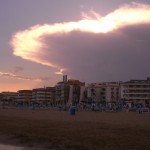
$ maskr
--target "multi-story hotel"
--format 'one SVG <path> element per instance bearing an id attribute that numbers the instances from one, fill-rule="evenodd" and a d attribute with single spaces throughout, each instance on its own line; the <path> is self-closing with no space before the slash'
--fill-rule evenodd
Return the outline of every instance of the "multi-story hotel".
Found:
<path id="1" fill-rule="evenodd" d="M 32 101 L 37 102 L 46 102 L 51 104 L 52 106 L 55 102 L 55 87 L 46 87 L 42 88 L 37 88 L 32 90 Z"/>
<path id="2" fill-rule="evenodd" d="M 149 105 L 150 101 L 150 78 L 145 79 L 147 80 L 132 80 L 125 82 L 124 81 L 121 85 L 121 98 L 127 100 L 127 101 L 136 102 L 148 103 Z"/>
<path id="3" fill-rule="evenodd" d="M 0 100 L 2 100 L 3 96 L 1 92 L 0 95 Z"/>
<path id="4" fill-rule="evenodd" d="M 1 99 L 4 100 L 8 101 L 9 100 L 14 100 L 14 101 L 18 100 L 18 92 L 2 92 L 1 95 Z"/>
<path id="5" fill-rule="evenodd" d="M 19 90 L 18 93 L 18 102 L 29 103 L 31 102 L 32 98 L 32 90 Z"/>
<path id="6" fill-rule="evenodd" d="M 100 102 L 104 101 L 107 102 L 117 102 L 120 98 L 120 83 L 118 82 L 104 82 L 102 83 L 94 83 L 88 84 L 87 89 L 87 96 L 88 100 L 94 101 L 96 102 Z"/>
<path id="7" fill-rule="evenodd" d="M 63 76 L 63 81 L 62 82 L 58 82 L 56 86 L 55 87 L 56 92 L 55 95 L 56 93 L 55 98 L 55 105 L 66 105 L 68 101 L 69 95 L 69 86 L 67 82 L 67 76 Z"/>
<path id="8" fill-rule="evenodd" d="M 69 93 L 68 104 L 71 105 L 76 105 L 84 99 L 85 84 L 85 82 L 81 82 L 78 80 L 74 80 L 70 79 L 69 81 L 68 79 L 69 89 Z"/>
<path id="9" fill-rule="evenodd" d="M 18 99 L 18 92 L 4 92 L 0 93 L 0 105 L 7 104 L 5 105 L 9 104 L 7 105 L 14 104 Z"/>
<path id="10" fill-rule="evenodd" d="M 66 104 L 71 105 L 77 105 L 83 98 L 84 94 L 85 84 L 84 82 L 80 82 L 79 80 L 72 80 L 74 79 L 67 80 L 67 76 L 65 76 L 67 75 L 63 76 L 63 80 L 62 82 L 58 82 L 56 86 L 56 105 L 68 105 Z"/>

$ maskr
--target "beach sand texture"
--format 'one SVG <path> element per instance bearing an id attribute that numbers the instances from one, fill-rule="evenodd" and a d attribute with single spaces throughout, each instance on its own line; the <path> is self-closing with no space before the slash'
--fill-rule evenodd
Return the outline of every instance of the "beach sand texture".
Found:
<path id="1" fill-rule="evenodd" d="M 62 150 L 150 150 L 150 113 L 140 114 L 133 112 L 110 112 L 106 113 L 102 112 L 77 112 L 75 116 L 71 116 L 67 111 L 45 110 L 39 109 L 35 110 L 25 109 L 0 109 L 0 142 L 4 144 L 16 145 L 28 147 L 35 150 L 37 146 L 39 149 Z"/>

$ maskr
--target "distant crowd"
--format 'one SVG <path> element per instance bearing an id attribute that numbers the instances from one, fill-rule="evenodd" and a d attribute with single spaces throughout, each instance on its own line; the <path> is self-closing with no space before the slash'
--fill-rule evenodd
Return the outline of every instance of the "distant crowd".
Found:
<path id="1" fill-rule="evenodd" d="M 125 101 L 121 101 L 119 102 L 113 102 L 93 103 L 80 102 L 79 104 L 75 105 L 63 105 L 59 104 L 55 105 L 51 105 L 50 103 L 46 102 L 34 102 L 28 103 L 20 102 L 10 103 L 0 102 L 0 108 L 3 109 L 15 108 L 22 109 L 27 109 L 25 108 L 34 109 L 54 109 L 60 111 L 67 111 L 72 107 L 74 107 L 76 111 L 86 111 L 103 112 L 120 112 L 124 111 L 129 112 L 140 112 L 141 110 L 144 111 L 149 112 L 150 108 L 150 105 L 146 105 L 142 103 L 129 103 Z"/>

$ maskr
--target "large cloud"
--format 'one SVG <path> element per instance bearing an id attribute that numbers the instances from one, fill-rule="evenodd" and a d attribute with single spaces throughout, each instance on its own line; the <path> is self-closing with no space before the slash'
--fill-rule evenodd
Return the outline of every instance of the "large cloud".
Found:
<path id="1" fill-rule="evenodd" d="M 130 3 L 132 4 L 125 5 L 104 17 L 97 17 L 94 19 L 86 18 L 77 22 L 62 23 L 51 25 L 40 25 L 34 26 L 24 31 L 19 32 L 14 35 L 11 43 L 13 47 L 13 51 L 14 55 L 22 57 L 22 58 L 46 65 L 60 69 L 59 73 L 63 72 L 70 75 L 71 77 L 75 77 L 89 81 L 96 81 L 101 80 L 105 81 L 114 80 L 121 80 L 133 78 L 138 77 L 143 77 L 148 76 L 150 72 L 148 69 L 150 62 L 148 57 L 150 54 L 149 50 L 150 44 L 149 40 L 150 32 L 150 6 L 142 4 L 134 3 Z"/>

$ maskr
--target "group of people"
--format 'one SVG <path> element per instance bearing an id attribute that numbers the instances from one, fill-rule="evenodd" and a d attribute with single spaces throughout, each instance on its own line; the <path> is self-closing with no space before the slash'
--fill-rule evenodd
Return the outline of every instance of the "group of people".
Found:
<path id="1" fill-rule="evenodd" d="M 78 111 L 87 111 L 104 112 L 108 112 L 106 111 L 113 112 L 130 111 L 134 112 L 139 111 L 137 112 L 142 113 L 142 110 L 148 111 L 150 107 L 149 106 L 149 105 L 146 106 L 145 104 L 141 103 L 129 103 L 125 101 L 120 101 L 118 102 L 103 102 L 99 103 L 93 102 L 89 103 L 85 102 L 80 102 L 79 104 L 75 105 L 52 105 L 47 102 L 39 102 L 41 103 L 33 102 L 28 104 L 26 103 L 21 102 L 13 103 L 0 103 L 0 107 L 3 108 L 9 108 L 13 107 L 18 108 L 25 108 L 38 109 L 42 108 L 51 109 L 56 108 L 57 110 L 61 110 L 65 111 L 69 110 L 71 106 L 74 106 L 75 110 Z M 144 109 L 145 108 L 147 109 Z"/>

